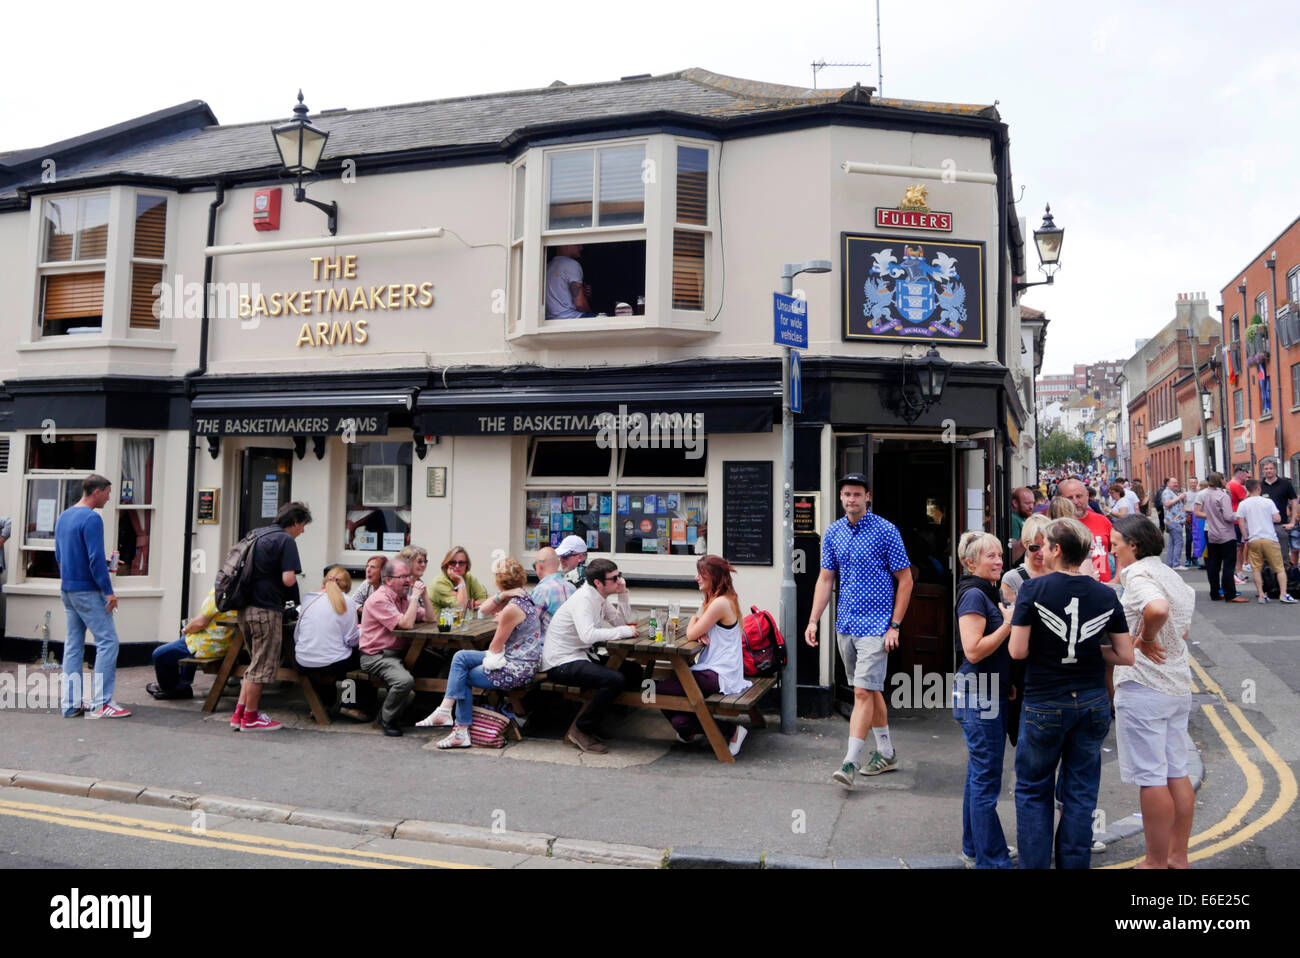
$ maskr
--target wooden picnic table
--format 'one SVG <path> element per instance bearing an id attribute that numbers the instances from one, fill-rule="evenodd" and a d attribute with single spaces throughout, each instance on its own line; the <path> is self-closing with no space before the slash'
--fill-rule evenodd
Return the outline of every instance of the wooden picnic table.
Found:
<path id="1" fill-rule="evenodd" d="M 214 675 L 214 683 L 205 699 L 201 710 L 207 714 L 216 710 L 229 678 L 243 676 L 249 666 L 238 661 L 246 642 L 242 629 L 237 626 L 231 626 L 231 640 L 223 657 L 210 659 L 184 659 L 181 664 L 191 664 L 205 673 Z M 330 725 L 330 718 L 307 674 L 299 671 L 293 663 L 295 622 L 282 625 L 282 661 L 277 665 L 276 680 L 293 682 L 299 685 L 309 706 L 313 718 L 319 724 Z"/>
<path id="2" fill-rule="evenodd" d="M 700 688 L 690 667 L 706 647 L 702 642 L 686 640 L 684 625 L 676 641 L 655 642 L 647 633 L 647 617 L 641 616 L 635 622 L 640 633 L 634 638 L 610 640 L 604 644 L 610 655 L 607 667 L 617 670 L 624 661 L 632 659 L 651 667 L 651 677 L 675 676 L 682 685 L 684 695 L 655 694 L 647 701 L 640 690 L 622 692 L 614 702 L 629 707 L 688 712 L 696 716 L 717 759 L 722 762 L 734 763 L 728 744 L 717 724 L 715 715 L 733 716 L 748 713 L 755 728 L 765 727 L 766 723 L 757 707 L 758 700 L 776 681 L 770 678 L 755 679 L 750 689 L 738 694 L 705 696 Z M 588 703 L 595 692 L 564 685 L 560 683 L 544 682 L 541 689 L 559 692 L 569 698 Z"/>

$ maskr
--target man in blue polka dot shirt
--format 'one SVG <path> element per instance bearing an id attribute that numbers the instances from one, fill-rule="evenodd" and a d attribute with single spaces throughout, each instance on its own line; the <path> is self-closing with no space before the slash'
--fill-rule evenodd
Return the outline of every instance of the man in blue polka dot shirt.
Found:
<path id="1" fill-rule="evenodd" d="M 869 511 L 870 483 L 862 473 L 850 473 L 839 480 L 839 496 L 845 515 L 829 526 L 823 539 L 821 568 L 805 638 L 808 646 L 817 647 L 818 622 L 828 602 L 837 574 L 839 578 L 836 626 L 838 648 L 854 691 L 854 704 L 850 720 L 848 751 L 832 780 L 852 790 L 856 774 L 875 775 L 898 768 L 898 759 L 890 738 L 883 691 L 888 653 L 898 646 L 901 623 L 909 603 L 912 589 L 910 563 L 897 527 Z M 866 765 L 860 767 L 860 755 L 869 729 L 874 729 L 877 748 Z"/>

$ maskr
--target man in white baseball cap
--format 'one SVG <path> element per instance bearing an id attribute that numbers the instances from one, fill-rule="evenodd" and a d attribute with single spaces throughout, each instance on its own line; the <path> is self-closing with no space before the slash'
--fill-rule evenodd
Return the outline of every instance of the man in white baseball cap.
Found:
<path id="1" fill-rule="evenodd" d="M 564 538 L 556 548 L 556 554 L 560 560 L 561 572 L 565 578 L 577 586 L 581 586 L 585 581 L 585 573 L 584 569 L 587 551 L 586 541 L 582 537 L 575 535 L 569 535 Z"/>

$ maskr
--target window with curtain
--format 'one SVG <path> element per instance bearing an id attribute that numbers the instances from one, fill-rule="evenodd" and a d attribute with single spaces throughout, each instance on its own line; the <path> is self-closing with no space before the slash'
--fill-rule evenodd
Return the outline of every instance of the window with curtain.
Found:
<path id="1" fill-rule="evenodd" d="M 161 305 L 154 291 L 162 282 L 165 265 L 167 201 L 165 196 L 137 193 L 131 268 L 131 295 L 129 321 L 129 328 L 157 330 L 161 328 Z"/>
<path id="2" fill-rule="evenodd" d="M 116 490 L 118 505 L 118 526 L 117 549 L 120 554 L 117 576 L 143 576 L 149 573 L 150 538 L 154 505 L 152 495 L 152 481 L 154 473 L 154 439 L 145 437 L 128 437 L 123 439 L 121 475 Z"/>
<path id="3" fill-rule="evenodd" d="M 24 477 L 24 509 L 21 526 L 21 563 L 26 578 L 59 578 L 59 572 L 54 553 L 54 531 L 59 515 L 81 499 L 81 481 L 95 469 L 97 443 L 95 434 L 69 434 L 52 436 L 33 434 L 27 436 Z"/>
<path id="4" fill-rule="evenodd" d="M 1262 293 L 1255 299 L 1255 304 L 1256 312 L 1266 324 L 1269 320 L 1269 302 L 1267 293 Z"/>
<path id="5" fill-rule="evenodd" d="M 1287 275 L 1286 281 L 1287 297 L 1289 303 L 1296 304 L 1300 304 L 1300 267 L 1295 267 Z"/>

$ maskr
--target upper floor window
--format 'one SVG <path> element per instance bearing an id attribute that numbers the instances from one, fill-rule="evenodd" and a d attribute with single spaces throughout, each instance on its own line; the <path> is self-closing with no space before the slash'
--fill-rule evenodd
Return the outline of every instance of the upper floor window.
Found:
<path id="1" fill-rule="evenodd" d="M 1300 266 L 1292 269 L 1287 275 L 1286 281 L 1287 297 L 1289 303 L 1296 304 L 1300 304 Z"/>
<path id="2" fill-rule="evenodd" d="M 129 285 L 127 328 L 159 330 L 161 310 L 156 305 L 165 267 L 167 198 L 160 195 L 112 190 L 73 196 L 50 197 L 44 201 L 39 271 L 39 331 L 41 338 L 104 332 L 111 309 L 111 278 Z M 114 241 L 114 218 L 123 216 L 131 222 L 119 230 L 121 241 Z M 129 201 L 134 215 L 125 212 Z"/>
<path id="3" fill-rule="evenodd" d="M 671 312 L 703 312 L 708 310 L 711 249 L 713 242 L 714 147 L 662 135 L 635 141 L 616 140 L 607 144 L 539 150 L 540 160 L 521 162 L 514 168 L 511 282 L 521 291 L 510 300 L 511 330 L 545 332 L 525 311 L 545 320 L 627 317 L 650 314 L 666 325 Z"/>
<path id="4" fill-rule="evenodd" d="M 103 321 L 105 264 L 107 257 L 109 217 L 109 194 L 105 192 L 46 200 L 44 207 L 45 222 L 42 245 L 41 308 L 42 336 L 100 331 Z"/>
<path id="5" fill-rule="evenodd" d="M 1233 315 L 1230 321 L 1231 335 L 1231 341 L 1236 344 L 1240 339 L 1240 314 L 1233 314 Z"/>
<path id="6" fill-rule="evenodd" d="M 1269 305 L 1267 293 L 1262 293 L 1255 299 L 1255 307 L 1257 315 L 1266 323 L 1269 321 Z"/>

